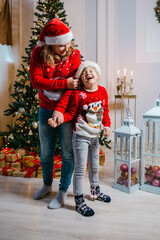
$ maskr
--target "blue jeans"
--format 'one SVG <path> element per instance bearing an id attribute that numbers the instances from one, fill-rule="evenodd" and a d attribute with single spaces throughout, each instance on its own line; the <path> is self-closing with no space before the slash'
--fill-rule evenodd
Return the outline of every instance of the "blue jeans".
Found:
<path id="1" fill-rule="evenodd" d="M 67 191 L 68 188 L 71 182 L 72 175 L 74 167 L 74 162 L 72 146 L 73 123 L 72 121 L 62 124 L 59 127 L 55 128 L 51 127 L 48 123 L 48 119 L 52 117 L 53 111 L 51 110 L 47 110 L 43 108 L 39 107 L 39 134 L 41 149 L 41 163 L 43 174 L 43 181 L 45 185 L 51 185 L 53 181 L 54 156 L 55 149 L 57 138 L 58 131 L 60 131 L 60 140 L 62 156 L 62 161 L 61 176 L 59 188 L 60 190 Z"/>

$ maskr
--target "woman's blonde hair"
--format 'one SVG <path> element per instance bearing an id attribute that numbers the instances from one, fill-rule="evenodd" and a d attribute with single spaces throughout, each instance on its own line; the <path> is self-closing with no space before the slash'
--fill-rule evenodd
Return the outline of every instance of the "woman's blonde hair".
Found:
<path id="1" fill-rule="evenodd" d="M 51 66 L 54 66 L 55 62 L 55 58 L 56 59 L 60 61 L 62 60 L 62 61 L 66 60 L 68 56 L 70 56 L 75 48 L 75 45 L 73 41 L 71 41 L 71 44 L 69 49 L 64 57 L 63 56 L 61 60 L 61 57 L 54 52 L 51 45 L 45 45 L 44 48 L 43 52 L 44 62 Z"/>

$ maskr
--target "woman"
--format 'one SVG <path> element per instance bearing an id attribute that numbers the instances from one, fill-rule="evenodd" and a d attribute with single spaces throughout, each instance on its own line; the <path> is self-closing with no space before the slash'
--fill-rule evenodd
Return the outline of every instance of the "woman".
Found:
<path id="1" fill-rule="evenodd" d="M 63 22 L 56 18 L 53 18 L 42 30 L 38 42 L 38 46 L 33 49 L 30 64 L 30 75 L 32 86 L 37 89 L 39 89 L 40 106 L 39 111 L 39 134 L 41 149 L 41 163 L 43 174 L 43 181 L 44 185 L 42 187 L 34 196 L 36 200 L 44 198 L 52 189 L 53 176 L 54 158 L 54 154 L 57 138 L 58 128 L 53 128 L 48 125 L 48 119 L 52 117 L 57 104 L 61 98 L 65 89 L 77 89 L 79 86 L 79 80 L 74 78 L 75 73 L 81 63 L 81 59 L 79 50 L 74 48 L 73 42 L 71 41 L 73 37 L 72 32 Z M 59 190 L 55 198 L 50 203 L 48 207 L 54 209 L 59 208 L 64 205 L 68 188 L 70 184 L 73 171 L 74 164 L 72 146 L 72 142 L 73 122 L 68 122 L 60 125 L 60 139 L 62 155 L 62 161 L 61 176 Z"/>

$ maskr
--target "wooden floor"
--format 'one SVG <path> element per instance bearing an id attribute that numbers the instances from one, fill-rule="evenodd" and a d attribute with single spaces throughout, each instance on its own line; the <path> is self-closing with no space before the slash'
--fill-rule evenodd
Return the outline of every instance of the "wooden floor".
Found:
<path id="1" fill-rule="evenodd" d="M 55 179 L 53 186 L 53 192 L 44 199 L 37 201 L 32 199 L 33 195 L 42 185 L 42 180 L 34 178 L 30 179 L 0 176 L 0 240 L 70 240 L 78 240 L 76 239 L 86 240 L 160 240 L 160 196 L 142 191 L 138 191 L 131 194 L 127 194 L 119 191 L 112 188 L 113 180 L 113 151 L 107 150 L 105 166 L 100 168 L 100 184 L 103 191 L 111 196 L 112 202 L 108 204 L 97 201 L 89 201 L 89 185 L 87 175 L 85 178 L 84 191 L 86 195 L 88 205 L 94 209 L 96 214 L 92 217 L 88 218 L 83 217 L 75 211 L 72 190 L 72 185 L 70 186 L 66 203 L 63 208 L 56 210 L 47 209 L 48 204 L 55 195 L 58 189 L 59 180 Z"/>

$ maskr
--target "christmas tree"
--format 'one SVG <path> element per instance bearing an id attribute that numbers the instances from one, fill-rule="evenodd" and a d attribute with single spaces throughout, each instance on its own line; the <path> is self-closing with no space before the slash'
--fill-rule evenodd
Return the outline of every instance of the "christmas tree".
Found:
<path id="1" fill-rule="evenodd" d="M 66 13 L 64 9 L 64 3 L 59 0 L 45 0 L 41 1 L 39 0 L 36 7 L 37 11 L 34 13 L 37 18 L 37 21 L 34 21 L 35 26 L 32 30 L 32 35 L 29 41 L 29 46 L 25 50 L 26 56 L 22 56 L 22 62 L 21 69 L 17 69 L 17 79 L 14 84 L 14 91 L 11 95 L 13 99 L 12 103 L 9 105 L 9 109 L 5 110 L 5 115 L 13 115 L 13 126 L 7 125 L 9 129 L 8 136 L 8 147 L 11 147 L 15 149 L 23 147 L 30 151 L 34 148 L 39 150 L 38 123 L 38 113 L 39 103 L 38 90 L 34 89 L 33 88 L 30 81 L 30 76 L 29 72 L 30 68 L 30 59 L 33 48 L 35 47 L 41 31 L 44 26 L 52 19 L 56 17 L 68 25 L 66 21 Z M 57 142 L 56 150 L 60 149 L 59 148 L 59 142 Z"/>
<path id="2" fill-rule="evenodd" d="M 158 22 L 160 23 L 160 0 L 158 0 L 156 3 L 156 7 L 154 8 L 155 14 L 156 17 Z"/>

